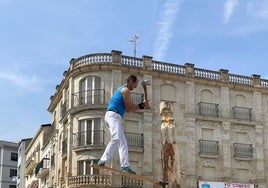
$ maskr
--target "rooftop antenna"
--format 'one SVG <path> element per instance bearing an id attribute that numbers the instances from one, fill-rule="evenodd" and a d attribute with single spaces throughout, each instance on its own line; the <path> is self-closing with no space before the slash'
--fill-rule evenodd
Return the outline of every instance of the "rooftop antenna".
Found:
<path id="1" fill-rule="evenodd" d="M 136 57 L 136 51 L 137 41 L 139 38 L 139 36 L 138 35 L 134 35 L 134 37 L 129 41 L 133 43 L 134 47 L 134 57 Z"/>

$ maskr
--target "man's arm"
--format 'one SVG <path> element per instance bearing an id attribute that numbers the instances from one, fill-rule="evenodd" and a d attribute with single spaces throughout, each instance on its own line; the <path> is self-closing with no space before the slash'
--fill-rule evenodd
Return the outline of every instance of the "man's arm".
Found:
<path id="1" fill-rule="evenodd" d="M 123 96 L 126 109 L 127 112 L 132 112 L 139 109 L 141 108 L 139 106 L 134 104 L 131 98 L 131 94 L 130 90 L 126 87 L 122 88 L 121 92 Z"/>
<path id="2" fill-rule="evenodd" d="M 126 87 L 124 88 L 122 88 L 121 92 L 123 96 L 126 109 L 127 112 L 133 112 L 133 111 L 141 109 L 139 105 L 135 105 L 132 100 L 131 98 L 131 94 L 130 90 Z M 147 101 L 143 101 L 143 108 L 148 109 L 150 109 L 149 102 Z"/>

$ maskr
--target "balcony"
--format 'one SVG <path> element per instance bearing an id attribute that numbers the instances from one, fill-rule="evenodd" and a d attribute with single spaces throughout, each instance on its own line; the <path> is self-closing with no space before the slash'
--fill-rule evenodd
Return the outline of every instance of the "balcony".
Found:
<path id="1" fill-rule="evenodd" d="M 68 108 L 69 102 L 67 99 L 61 106 L 61 117 L 64 117 L 68 111 Z"/>
<path id="2" fill-rule="evenodd" d="M 104 132 L 103 130 L 100 130 L 96 131 L 86 131 L 75 133 L 73 135 L 73 146 L 74 150 L 78 150 L 82 148 L 97 148 L 101 147 L 101 149 L 104 145 Z"/>
<path id="3" fill-rule="evenodd" d="M 89 90 L 78 92 L 73 94 L 74 103 L 74 107 L 77 107 L 87 105 L 91 105 L 98 104 L 96 105 L 105 104 L 105 90 L 103 89 L 92 89 L 94 90 Z"/>
<path id="4" fill-rule="evenodd" d="M 110 175 L 99 174 L 95 175 L 90 175 L 76 176 L 68 177 L 68 181 L 67 186 L 71 188 L 86 187 L 96 187 L 94 186 L 103 187 L 114 187 L 115 184 L 118 185 L 118 180 L 119 179 L 111 177 L 114 175 Z M 138 180 L 124 176 L 121 176 L 121 186 L 119 187 L 137 187 L 135 188 L 143 187 L 143 182 L 142 180 Z M 115 181 L 117 182 L 112 182 Z"/>
<path id="5" fill-rule="evenodd" d="M 212 116 L 219 117 L 219 104 L 212 103 L 200 102 L 198 104 L 199 115 L 208 116 Z"/>
<path id="6" fill-rule="evenodd" d="M 34 159 L 30 159 L 32 160 L 27 160 L 26 165 L 26 175 L 28 175 L 32 174 L 36 164 Z"/>
<path id="7" fill-rule="evenodd" d="M 50 159 L 48 158 L 44 158 L 36 165 L 35 170 L 35 174 L 37 178 L 42 178 L 46 176 L 49 172 L 50 164 Z"/>
<path id="8" fill-rule="evenodd" d="M 218 141 L 204 140 L 200 139 L 199 142 L 199 154 L 204 155 L 214 155 L 214 156 L 219 154 L 219 143 Z"/>
<path id="9" fill-rule="evenodd" d="M 144 148 L 144 138 L 143 134 L 135 133 L 125 132 L 125 136 L 127 140 L 129 148 Z"/>
<path id="10" fill-rule="evenodd" d="M 252 121 L 252 108 L 249 108 L 239 107 L 236 106 L 232 108 L 233 112 L 233 118 L 236 119 L 250 121 Z"/>
<path id="11" fill-rule="evenodd" d="M 234 157 L 237 158 L 252 158 L 253 156 L 253 148 L 252 144 L 235 143 L 234 143 Z"/>
<path id="12" fill-rule="evenodd" d="M 84 175 L 82 176 L 76 176 L 68 177 L 68 187 L 83 187 L 93 185 L 102 186 L 102 187 L 106 186 L 110 186 L 112 183 L 112 176 L 110 175 Z"/>

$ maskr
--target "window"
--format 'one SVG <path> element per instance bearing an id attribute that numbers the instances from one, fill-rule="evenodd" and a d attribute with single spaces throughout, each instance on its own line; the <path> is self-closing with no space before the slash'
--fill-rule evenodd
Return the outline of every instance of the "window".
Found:
<path id="1" fill-rule="evenodd" d="M 99 174 L 99 170 L 97 169 L 95 169 L 89 166 L 93 164 L 93 163 L 97 163 L 97 160 L 80 160 L 82 161 L 78 161 L 78 176 L 85 175 Z"/>
<path id="2" fill-rule="evenodd" d="M 9 188 L 16 188 L 16 185 L 9 185 Z"/>
<path id="3" fill-rule="evenodd" d="M 17 175 L 17 169 L 10 169 L 10 177 L 16 177 Z"/>
<path id="4" fill-rule="evenodd" d="M 80 82 L 80 104 L 91 104 L 100 103 L 102 98 L 101 95 L 101 78 L 96 76 L 91 76 L 84 79 Z"/>
<path id="5" fill-rule="evenodd" d="M 11 161 L 18 161 L 18 153 L 11 152 Z"/>
<path id="6" fill-rule="evenodd" d="M 88 119 L 79 121 L 79 127 L 78 142 L 79 146 L 90 145 L 103 145 L 103 131 L 100 130 L 100 118 L 95 118 L 97 119 Z"/>

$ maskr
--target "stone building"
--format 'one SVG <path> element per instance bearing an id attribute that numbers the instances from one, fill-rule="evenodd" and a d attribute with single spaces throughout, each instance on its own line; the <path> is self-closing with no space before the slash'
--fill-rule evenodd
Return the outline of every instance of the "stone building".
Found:
<path id="1" fill-rule="evenodd" d="M 159 180 L 163 180 L 163 159 L 162 155 L 163 141 L 161 128 L 164 114 L 159 112 L 159 106 L 163 101 L 172 104 L 172 117 L 164 117 L 166 119 L 172 120 L 172 131 L 167 127 L 167 133 L 171 132 L 172 147 L 175 151 L 169 156 L 177 163 L 166 163 L 165 170 L 170 165 L 176 164 L 174 172 L 170 171 L 165 174 L 165 179 L 171 179 L 166 176 L 176 173 L 173 179 L 172 187 L 194 188 L 208 185 L 214 182 L 229 185 L 234 184 L 238 186 L 267 188 L 268 171 L 267 152 L 268 145 L 266 138 L 268 131 L 267 117 L 268 107 L 268 80 L 261 79 L 259 75 L 246 76 L 230 74 L 228 70 L 211 71 L 194 67 L 194 64 L 187 63 L 183 65 L 179 65 L 156 61 L 152 57 L 146 56 L 139 58 L 122 55 L 122 52 L 114 50 L 110 53 L 104 53 L 90 54 L 71 60 L 69 69 L 63 73 L 63 78 L 60 84 L 56 86 L 56 92 L 50 99 L 48 110 L 51 114 L 53 132 L 50 138 L 50 166 L 48 180 L 48 187 L 95 187 L 99 186 L 108 187 L 154 187 L 151 184 L 126 177 L 90 168 L 90 164 L 97 162 L 110 138 L 109 132 L 105 126 L 103 119 L 108 102 L 115 89 L 123 83 L 125 78 L 131 74 L 137 75 L 140 80 L 148 79 L 152 82 L 148 87 L 148 96 L 151 106 L 151 110 L 140 110 L 134 113 L 127 113 L 124 118 L 124 129 L 128 141 L 131 167 L 139 174 Z M 143 101 L 143 89 L 140 84 L 132 93 L 133 100 L 137 103 Z M 117 153 L 106 165 L 119 169 L 119 161 Z"/>
<path id="2" fill-rule="evenodd" d="M 32 139 L 33 138 L 24 138 L 26 139 L 22 139 L 19 143 L 18 150 L 18 155 L 17 174 L 17 188 L 25 188 L 25 181 L 26 159 L 25 153 L 26 149 L 30 143 Z"/>
<path id="3" fill-rule="evenodd" d="M 24 179 L 25 184 L 20 186 L 22 187 L 29 188 L 47 188 L 48 186 L 50 164 L 52 163 L 52 157 L 50 151 L 50 139 L 53 131 L 51 124 L 42 124 L 34 137 L 32 138 L 25 151 L 25 156 L 26 160 L 25 165 L 25 170 L 23 174 L 21 174 L 21 178 L 25 178 L 25 181 Z"/>

